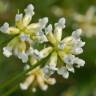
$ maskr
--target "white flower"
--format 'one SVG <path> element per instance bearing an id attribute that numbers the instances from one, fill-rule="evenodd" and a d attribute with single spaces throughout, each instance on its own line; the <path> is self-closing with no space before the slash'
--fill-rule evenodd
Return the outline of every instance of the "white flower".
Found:
<path id="1" fill-rule="evenodd" d="M 74 66 L 75 62 L 77 65 L 76 60 L 77 57 L 74 56 L 80 54 L 84 51 L 83 50 L 82 48 L 85 44 L 86 43 L 82 41 L 80 37 L 81 35 L 81 31 L 82 33 L 81 29 L 77 29 L 76 31 L 73 31 L 72 35 L 68 37 L 67 37 L 62 40 L 62 32 L 65 27 L 65 20 L 66 19 L 62 18 L 58 21 L 59 22 L 55 24 L 55 30 L 52 29 L 52 25 L 50 23 L 45 29 L 45 33 L 49 43 L 49 46 L 53 47 L 52 48 L 51 55 L 52 59 L 49 59 L 47 66 L 45 68 L 45 73 L 49 74 L 50 74 L 50 70 L 52 70 L 54 74 L 54 71 L 58 71 L 60 66 L 62 69 L 63 68 L 67 75 L 66 77 L 64 74 L 63 78 L 65 76 L 66 79 L 69 75 L 69 72 L 68 71 L 72 72 L 74 73 L 75 71 Z M 62 62 L 61 65 L 60 65 L 57 63 L 57 59 Z M 52 58 L 52 55 L 53 53 L 57 53 L 55 55 L 56 57 L 53 56 Z M 46 57 L 49 55 L 44 56 Z M 55 58 L 55 62 L 54 59 L 54 57 Z M 84 63 L 83 60 L 82 63 Z M 58 57 L 59 57 L 60 58 L 56 58 Z M 80 66 L 79 64 L 78 66 Z M 66 72 L 65 70 L 66 68 Z M 49 69 L 49 73 L 48 72 Z M 47 51 L 46 52 L 47 54 Z M 53 63 L 54 62 L 56 63 Z M 63 63 L 65 64 L 62 64 Z"/>
<path id="2" fill-rule="evenodd" d="M 21 21 L 23 18 L 23 14 L 16 14 L 15 19 L 16 23 L 18 21 Z"/>
<path id="3" fill-rule="evenodd" d="M 4 23 L 3 27 L 2 25 L 0 29 L 3 33 L 4 32 L 8 34 L 13 34 L 17 36 L 18 37 L 13 38 L 8 44 L 9 47 L 12 47 L 12 51 L 10 53 L 9 50 L 5 50 L 4 48 L 4 54 L 6 54 L 5 51 L 7 52 L 7 57 L 10 57 L 11 53 L 12 54 L 16 56 L 20 59 L 21 59 L 23 63 L 26 63 L 28 60 L 28 58 L 30 54 L 32 55 L 33 51 L 32 53 L 33 50 L 31 50 L 31 53 L 30 52 L 29 54 L 30 47 L 33 47 L 33 43 L 35 43 L 32 41 L 38 41 L 39 43 L 43 43 L 48 41 L 42 30 L 43 30 L 46 25 L 48 22 L 48 18 L 46 17 L 39 19 L 40 20 L 36 23 L 29 24 L 31 20 L 33 15 L 34 15 L 34 8 L 32 4 L 29 4 L 25 10 L 24 9 L 25 15 L 21 14 L 23 13 L 18 14 L 20 13 L 16 14 L 16 15 L 15 19 L 16 25 L 14 28 L 13 26 L 11 27 L 10 28 L 8 23 Z M 39 53 L 34 51 L 35 57 L 39 57 L 37 58 L 40 59 L 42 58 L 42 54 L 40 53 L 41 54 L 37 54 Z"/>
<path id="4" fill-rule="evenodd" d="M 67 70 L 73 73 L 75 72 L 73 65 L 69 64 L 66 64 L 66 66 Z"/>
<path id="5" fill-rule="evenodd" d="M 79 54 L 83 53 L 83 49 L 81 48 L 74 48 L 73 51 L 74 54 Z"/>
<path id="6" fill-rule="evenodd" d="M 66 64 L 70 64 L 73 65 L 74 63 L 75 56 L 70 54 L 69 55 L 65 55 L 64 57 L 64 61 Z"/>
<path id="7" fill-rule="evenodd" d="M 56 22 L 55 25 L 56 27 L 65 28 L 65 18 L 60 18 L 57 24 Z"/>
<path id="8" fill-rule="evenodd" d="M 25 10 L 24 10 L 26 15 L 32 15 L 33 17 L 34 13 L 34 6 L 31 4 L 29 4 Z"/>
<path id="9" fill-rule="evenodd" d="M 81 39 L 80 38 L 82 31 L 81 29 L 77 29 L 77 30 L 72 32 L 72 37 L 77 40 L 77 39 Z"/>
<path id="10" fill-rule="evenodd" d="M 52 32 L 52 25 L 50 23 L 47 27 L 46 29 L 45 27 L 45 32 L 46 36 L 49 32 Z"/>
<path id="11" fill-rule="evenodd" d="M 39 19 L 40 30 L 39 28 L 40 32 L 44 27 L 45 29 L 45 27 L 48 22 L 48 17 L 43 17 L 45 18 Z"/>
<path id="12" fill-rule="evenodd" d="M 77 64 L 76 67 L 79 68 L 84 66 L 85 65 L 85 61 L 77 57 L 76 59 L 75 57 L 75 62 L 74 60 L 75 64 Z"/>
<path id="13" fill-rule="evenodd" d="M 64 62 L 66 63 L 66 67 L 68 70 L 69 71 L 74 73 L 74 69 L 73 66 L 75 58 L 75 56 L 73 55 L 68 54 L 70 55 L 65 55 L 64 58 Z"/>
<path id="14" fill-rule="evenodd" d="M 27 54 L 23 52 L 21 53 L 19 51 L 18 55 L 18 58 L 22 60 L 23 63 L 26 63 L 28 60 L 28 55 Z"/>
<path id="15" fill-rule="evenodd" d="M 57 41 L 60 41 L 62 37 L 62 31 L 65 27 L 65 18 L 60 18 L 58 22 L 59 23 L 55 23 L 54 36 L 56 37 Z"/>
<path id="16" fill-rule="evenodd" d="M 26 90 L 31 86 L 33 82 L 37 84 L 38 84 L 39 87 L 44 91 L 46 91 L 48 89 L 48 85 L 46 84 L 54 85 L 56 82 L 57 81 L 53 78 L 46 78 L 44 73 L 42 69 L 38 67 L 34 69 L 28 73 L 27 74 L 28 76 L 23 83 L 20 83 L 20 87 L 22 90 Z M 32 89 L 34 92 L 34 89 L 36 86 L 35 87 L 33 83 L 33 88 Z M 35 89 L 35 91 L 36 91 L 36 90 Z"/>
<path id="17" fill-rule="evenodd" d="M 7 47 L 4 47 L 3 50 L 4 57 L 5 56 L 9 58 L 12 54 L 11 48 Z"/>
<path id="18" fill-rule="evenodd" d="M 45 29 L 45 33 L 47 38 L 50 43 L 55 44 L 56 42 L 56 40 L 52 32 L 52 25 L 50 23 Z"/>
<path id="19" fill-rule="evenodd" d="M 48 84 L 52 85 L 56 83 L 56 81 L 54 78 L 50 78 L 50 76 L 56 72 L 60 75 L 67 79 L 69 76 L 69 72 L 73 72 L 74 74 L 75 70 L 74 67 L 79 67 L 77 68 L 84 66 L 85 63 L 86 62 L 76 56 L 84 51 L 82 47 L 86 44 L 80 38 L 82 30 L 81 29 L 77 29 L 77 30 L 72 32 L 72 35 L 63 39 L 61 38 L 63 37 L 62 34 L 63 30 L 65 27 L 65 18 L 61 18 L 58 22 L 54 24 L 54 29 L 53 29 L 51 24 L 48 24 L 48 26 L 46 26 L 48 22 L 48 18 L 46 17 L 39 19 L 39 21 L 35 23 L 32 23 L 30 24 L 32 17 L 34 14 L 34 6 L 31 4 L 30 3 L 24 11 L 25 13 L 24 15 L 21 13 L 16 14 L 15 20 L 16 24 L 15 27 L 9 27 L 9 24 L 5 22 L 3 26 L 1 26 L 0 31 L 5 32 L 5 33 L 15 35 L 13 39 L 8 43 L 7 47 L 4 47 L 3 50 L 3 54 L 7 57 L 11 57 L 9 56 L 14 55 L 21 59 L 23 63 L 30 63 L 30 65 L 29 66 L 25 66 L 24 70 L 29 70 L 31 66 L 37 64 L 37 63 L 45 58 L 47 59 L 47 63 L 46 61 L 44 66 L 44 63 L 42 66 L 40 65 L 27 73 L 27 77 L 24 82 L 20 83 L 20 86 L 22 90 L 27 90 L 30 86 L 34 86 L 32 87 L 32 91 L 34 91 L 35 93 L 37 85 L 44 91 L 46 91 L 48 87 Z M 37 48 L 36 44 L 40 44 L 40 46 L 45 47 L 41 49 Z"/>
<path id="20" fill-rule="evenodd" d="M 48 42 L 48 40 L 44 34 L 44 33 L 45 32 L 41 31 L 37 33 L 38 39 L 37 37 L 38 41 L 39 42 L 41 43 Z"/>
<path id="21" fill-rule="evenodd" d="M 53 73 L 54 75 L 55 70 L 53 70 L 49 67 L 51 66 L 45 65 L 45 67 L 43 69 L 44 75 L 45 73 L 47 78 L 48 77 L 52 75 Z"/>
<path id="22" fill-rule="evenodd" d="M 27 78 L 24 83 L 20 83 L 20 88 L 23 90 L 27 90 L 28 89 L 30 85 L 33 81 L 35 77 L 34 76 L 31 76 L 27 77 Z"/>
<path id="23" fill-rule="evenodd" d="M 0 28 L 0 31 L 6 33 L 8 33 L 9 25 L 6 21 Z"/>
<path id="24" fill-rule="evenodd" d="M 84 43 L 83 41 L 79 39 L 80 40 L 73 40 L 74 42 L 74 47 L 83 47 L 85 45 L 85 41 Z"/>
<path id="25" fill-rule="evenodd" d="M 53 52 L 48 62 L 48 65 L 47 63 L 43 69 L 45 74 L 49 76 L 53 74 L 53 73 L 59 69 L 56 67 L 57 63 L 57 53 L 55 52 Z"/>
<path id="26" fill-rule="evenodd" d="M 21 34 L 20 37 L 21 41 L 27 41 L 32 40 L 29 38 L 31 37 L 25 34 Z"/>
<path id="27" fill-rule="evenodd" d="M 66 67 L 63 67 L 59 68 L 57 72 L 58 74 L 63 76 L 63 78 L 67 79 L 69 77 L 69 73 Z"/>
<path id="28" fill-rule="evenodd" d="M 21 83 L 20 84 L 20 88 L 23 90 L 27 90 L 29 88 L 27 87 L 28 85 Z"/>

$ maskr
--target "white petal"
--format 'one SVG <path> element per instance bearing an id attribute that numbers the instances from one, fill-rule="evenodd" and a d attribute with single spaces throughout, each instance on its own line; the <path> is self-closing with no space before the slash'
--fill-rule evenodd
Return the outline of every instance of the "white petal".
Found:
<path id="1" fill-rule="evenodd" d="M 63 77 L 67 79 L 69 77 L 69 73 L 66 67 L 63 67 L 59 68 L 57 72 L 58 74 L 63 76 Z"/>
<path id="2" fill-rule="evenodd" d="M 54 78 L 48 78 L 46 82 L 51 85 L 54 85 L 56 83 L 56 79 Z"/>
<path id="3" fill-rule="evenodd" d="M 83 53 L 83 49 L 81 48 L 74 48 L 73 50 L 73 54 L 77 54 L 76 55 Z"/>
<path id="4" fill-rule="evenodd" d="M 65 67 L 62 67 L 58 69 L 57 72 L 59 75 L 62 75 L 64 72 Z"/>
<path id="5" fill-rule="evenodd" d="M 3 55 L 7 57 L 10 57 L 12 54 L 11 48 L 7 47 L 4 47 L 3 50 Z"/>
<path id="6" fill-rule="evenodd" d="M 71 66 L 74 62 L 75 56 L 70 54 L 71 55 L 65 55 L 64 58 L 64 62 L 67 64 L 71 64 Z"/>
<path id="7" fill-rule="evenodd" d="M 60 18 L 58 22 L 58 23 L 55 24 L 55 26 L 61 28 L 65 28 L 65 18 Z"/>
<path id="8" fill-rule="evenodd" d="M 25 53 L 19 53 L 18 56 L 18 58 L 20 58 L 24 64 L 25 63 L 28 61 L 28 55 Z"/>
<path id="9" fill-rule="evenodd" d="M 32 15 L 33 17 L 34 13 L 34 6 L 31 4 L 29 4 L 25 10 L 24 10 L 26 15 Z"/>
<path id="10" fill-rule="evenodd" d="M 66 64 L 66 68 L 69 69 L 67 70 L 74 73 L 75 72 L 73 66 L 74 65 Z"/>
<path id="11" fill-rule="evenodd" d="M 9 25 L 6 21 L 0 28 L 0 31 L 6 33 L 8 33 Z"/>
<path id="12" fill-rule="evenodd" d="M 72 36 L 74 39 L 80 39 L 80 38 L 82 31 L 81 29 L 77 29 L 76 31 L 73 31 Z"/>
<path id="13" fill-rule="evenodd" d="M 85 65 L 85 61 L 77 57 L 75 60 L 75 64 L 76 62 L 77 66 L 75 66 L 79 68 Z"/>
<path id="14" fill-rule="evenodd" d="M 21 21 L 23 18 L 23 14 L 16 14 L 15 19 L 15 21 Z"/>
<path id="15" fill-rule="evenodd" d="M 83 47 L 85 44 L 86 43 L 81 40 L 80 39 L 76 40 L 74 38 L 73 43 L 74 41 L 73 45 L 74 43 L 74 47 Z"/>
<path id="16" fill-rule="evenodd" d="M 50 33 L 51 31 L 52 33 L 52 25 L 50 23 L 45 30 L 45 33 L 46 35 Z"/>
<path id="17" fill-rule="evenodd" d="M 25 27 L 29 24 L 31 20 L 33 15 L 34 15 L 34 8 L 32 4 L 29 4 L 25 10 L 23 11 L 25 11 L 25 15 L 23 19 L 23 24 L 22 22 L 23 26 L 24 27 Z"/>
<path id="18" fill-rule="evenodd" d="M 65 29 L 65 18 L 61 18 L 58 22 L 59 23 L 55 23 L 55 28 L 54 33 L 55 37 L 59 42 L 61 40 L 62 36 L 62 31 L 64 27 Z"/>
<path id="19" fill-rule="evenodd" d="M 28 41 L 29 37 L 29 36 L 25 34 L 21 34 L 20 37 L 21 40 L 24 41 Z"/>
<path id="20" fill-rule="evenodd" d="M 40 32 L 44 27 L 45 29 L 45 27 L 48 22 L 48 17 L 43 17 L 45 18 L 39 19 L 40 30 L 39 28 Z"/>
<path id="21" fill-rule="evenodd" d="M 46 91 L 48 89 L 48 85 L 44 84 L 46 85 L 44 85 L 40 88 L 44 91 Z"/>
<path id="22" fill-rule="evenodd" d="M 46 36 L 45 36 L 43 32 L 38 32 L 37 34 L 38 40 L 38 42 L 42 43 L 47 42 L 48 42 L 48 40 Z"/>
<path id="23" fill-rule="evenodd" d="M 62 76 L 64 77 L 62 78 L 68 79 L 69 75 L 69 72 L 65 69 L 64 68 L 64 72 Z"/>
<path id="24" fill-rule="evenodd" d="M 53 73 L 54 75 L 55 70 L 53 70 L 49 67 L 51 66 L 46 65 L 43 69 L 43 71 L 45 75 L 45 77 L 48 77 L 52 75 Z"/>
<path id="25" fill-rule="evenodd" d="M 23 90 L 27 90 L 28 88 L 28 86 L 22 83 L 20 83 L 20 88 Z"/>
<path id="26" fill-rule="evenodd" d="M 52 25 L 50 23 L 45 29 L 45 33 L 48 40 L 48 41 L 54 45 L 56 45 L 57 42 L 55 37 L 53 33 L 52 32 Z"/>
<path id="27" fill-rule="evenodd" d="M 40 75 L 38 75 L 37 78 L 37 82 L 42 90 L 45 91 L 48 89 L 48 84 L 47 86 L 44 82 L 44 78 Z"/>
<path id="28" fill-rule="evenodd" d="M 23 82 L 25 83 L 20 83 L 20 88 L 23 90 L 27 90 L 34 80 L 34 76 L 32 75 L 28 77 L 27 77 L 25 81 Z"/>
<path id="29" fill-rule="evenodd" d="M 47 64 L 43 69 L 43 71 L 45 74 L 49 74 L 49 66 Z"/>

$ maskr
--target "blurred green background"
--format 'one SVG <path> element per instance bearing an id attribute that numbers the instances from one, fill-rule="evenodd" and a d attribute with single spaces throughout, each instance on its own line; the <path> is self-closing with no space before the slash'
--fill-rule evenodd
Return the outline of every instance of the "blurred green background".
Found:
<path id="1" fill-rule="evenodd" d="M 66 80 L 61 77 L 62 76 L 53 75 L 56 77 L 57 81 L 56 85 L 50 86 L 49 85 L 49 89 L 45 92 L 44 92 L 39 89 L 38 90 L 36 93 L 32 93 L 31 90 L 26 91 L 22 91 L 18 88 L 15 89 L 14 87 L 18 84 L 19 84 L 19 80 L 14 81 L 13 83 L 2 89 L 1 87 L 0 92 L 0 96 L 96 96 L 96 36 L 93 36 L 89 38 L 85 36 L 82 36 L 83 40 L 87 43 L 86 44 L 84 48 L 84 52 L 80 57 L 86 61 L 86 63 L 84 67 L 76 70 L 75 74 L 70 74 L 70 75 L 69 79 Z M 47 16 L 52 24 L 55 22 L 57 22 L 58 19 L 63 16 L 66 17 L 66 28 L 63 33 L 64 33 L 64 36 L 71 34 L 71 32 L 75 29 L 79 27 L 79 24 L 73 19 L 73 15 L 75 12 L 80 14 L 85 15 L 86 11 L 92 6 L 95 6 L 96 8 L 96 0 L 0 0 L 0 25 L 1 25 L 5 22 L 9 22 L 10 25 L 14 25 L 14 21 L 15 15 L 19 9 L 21 13 L 27 5 L 31 3 L 34 4 L 35 8 L 35 15 L 33 18 L 33 22 L 37 21 L 40 18 L 45 17 Z M 12 57 L 9 59 L 3 56 L 2 51 L 2 49 L 12 37 L 13 36 L 10 36 L 3 34 L 0 31 L 0 85 L 5 83 L 6 82 L 19 74 L 23 71 L 24 64 L 22 64 L 22 62 L 15 57 Z M 96 20 L 96 13 L 95 11 L 93 19 Z M 12 87 L 14 90 L 9 91 Z M 96 29 L 96 21 L 95 23 L 95 31 Z"/>

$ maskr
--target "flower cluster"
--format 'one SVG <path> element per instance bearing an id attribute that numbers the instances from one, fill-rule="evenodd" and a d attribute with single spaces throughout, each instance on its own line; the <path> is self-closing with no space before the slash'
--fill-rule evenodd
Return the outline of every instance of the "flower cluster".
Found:
<path id="1" fill-rule="evenodd" d="M 22 90 L 27 90 L 30 85 L 32 87 L 32 91 L 35 92 L 36 90 L 36 89 L 37 83 L 43 91 L 46 91 L 48 87 L 47 83 L 48 84 L 52 85 L 55 84 L 56 80 L 53 78 L 45 78 L 45 74 L 41 68 L 39 67 L 38 67 L 34 69 L 28 73 L 27 74 L 28 76 L 23 83 L 20 83 L 20 86 Z M 33 86 L 32 84 L 33 82 Z"/>
<path id="2" fill-rule="evenodd" d="M 42 30 L 43 30 L 43 29 L 46 25 L 48 21 L 48 18 L 46 17 L 39 20 L 39 22 L 35 23 L 29 24 L 31 20 L 33 15 L 34 15 L 34 9 L 33 5 L 29 4 L 31 5 L 28 5 L 26 9 L 24 10 L 25 14 L 24 17 L 22 13 L 20 14 L 21 13 L 16 14 L 15 20 L 16 24 L 15 22 L 15 27 L 11 26 L 13 27 L 9 27 L 9 25 L 6 21 L 3 25 L 2 27 L 1 25 L 0 31 L 4 33 L 14 35 L 18 35 L 10 41 L 7 46 L 3 48 L 3 53 L 6 57 L 10 57 L 13 53 L 15 55 L 20 59 L 21 59 L 23 63 L 26 63 L 28 61 L 28 57 L 30 53 L 31 49 L 32 50 L 31 46 L 32 47 L 31 45 L 34 43 L 33 40 L 42 43 L 47 41 L 47 39 Z"/>
<path id="3" fill-rule="evenodd" d="M 67 79 L 69 76 L 69 72 L 73 72 L 74 74 L 74 67 L 80 68 L 80 67 L 84 66 L 85 62 L 84 60 L 83 60 L 76 56 L 80 54 L 84 51 L 83 50 L 82 48 L 85 44 L 86 43 L 82 41 L 80 37 L 82 32 L 82 30 L 80 29 L 76 29 L 78 30 L 72 32 L 71 36 L 64 38 L 62 36 L 63 29 L 65 28 L 65 18 L 60 18 L 58 22 L 54 24 L 54 30 L 51 24 L 47 24 L 48 22 L 48 18 L 46 17 L 39 19 L 39 21 L 35 23 L 30 24 L 32 17 L 34 14 L 34 8 L 32 4 L 31 4 L 27 6 L 28 7 L 24 10 L 25 14 L 24 15 L 21 13 L 16 14 L 15 21 L 15 27 L 9 27 L 9 25 L 7 22 L 3 24 L 0 29 L 1 32 L 11 35 L 15 35 L 13 39 L 8 43 L 6 47 L 3 48 L 3 54 L 7 57 L 14 55 L 21 59 L 23 63 L 29 63 L 30 66 L 26 65 L 27 66 L 26 69 L 29 69 L 31 65 L 35 65 L 36 64 L 43 59 L 47 58 L 48 56 L 47 62 L 45 62 L 44 66 L 38 65 L 39 66 L 35 68 L 27 73 L 26 72 L 27 77 L 23 83 L 20 83 L 20 86 L 22 90 L 27 90 L 30 86 L 32 87 L 32 91 L 36 91 L 36 87 L 38 84 L 40 88 L 45 91 L 46 89 L 47 91 L 48 86 L 47 84 L 53 85 L 56 81 L 55 78 L 51 78 L 52 74 L 54 74 L 54 72 L 57 72 L 57 74 L 61 75 L 65 78 Z M 35 46 L 36 44 L 40 44 L 45 47 L 41 49 L 40 50 Z"/>

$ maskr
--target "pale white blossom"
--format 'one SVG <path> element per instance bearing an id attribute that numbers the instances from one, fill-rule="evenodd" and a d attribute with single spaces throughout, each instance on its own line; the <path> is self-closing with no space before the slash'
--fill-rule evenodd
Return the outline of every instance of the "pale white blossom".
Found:
<path id="1" fill-rule="evenodd" d="M 75 56 L 70 54 L 66 55 L 64 57 L 64 61 L 66 64 L 70 64 L 73 65 L 74 63 Z"/>
<path id="2" fill-rule="evenodd" d="M 30 23 L 34 14 L 35 14 L 34 10 L 34 6 L 31 4 L 30 3 L 24 11 L 25 14 L 21 13 L 16 14 L 15 19 L 15 26 L 9 27 L 9 24 L 5 22 L 3 26 L 1 26 L 0 31 L 6 33 L 10 35 L 15 35 L 13 39 L 8 43 L 6 47 L 3 48 L 3 54 L 7 57 L 11 57 L 9 56 L 14 55 L 17 57 L 21 60 L 23 61 L 21 62 L 26 64 L 25 68 L 24 66 L 24 71 L 28 71 L 26 70 L 30 71 L 26 73 L 26 77 L 24 82 L 20 83 L 20 87 L 22 90 L 26 90 L 30 87 L 34 93 L 35 91 L 36 93 L 36 87 L 38 86 L 44 91 L 46 91 L 48 89 L 48 85 L 54 85 L 56 82 L 55 78 L 51 78 L 50 76 L 51 76 L 55 73 L 62 76 L 67 79 L 69 76 L 70 72 L 74 73 L 75 71 L 75 67 L 79 68 L 84 66 L 85 65 L 85 61 L 76 56 L 82 53 L 83 53 L 83 47 L 85 44 L 86 43 L 81 40 L 82 29 L 78 29 L 72 32 L 71 36 L 68 36 L 63 38 L 63 30 L 65 27 L 65 18 L 60 18 L 57 23 L 54 24 L 54 27 L 52 27 L 52 24 L 48 24 L 48 19 L 47 17 L 41 18 L 35 23 Z M 31 71 L 31 67 L 39 62 L 41 62 L 42 63 L 42 59 L 43 60 L 47 62 L 43 62 L 44 64 L 41 64 L 32 70 Z M 40 48 L 36 46 L 40 45 Z"/>
<path id="3" fill-rule="evenodd" d="M 30 53 L 29 50 L 32 49 L 33 49 L 34 48 L 30 48 L 34 46 L 33 42 L 38 41 L 39 43 L 43 43 L 48 41 L 43 31 L 42 31 L 45 27 L 48 22 L 48 18 L 46 17 L 39 19 L 39 21 L 35 23 L 30 24 L 32 17 L 33 16 L 35 12 L 34 11 L 34 6 L 31 4 L 30 3 L 24 11 L 25 12 L 24 16 L 23 13 L 20 13 L 16 14 L 15 19 L 15 26 L 9 27 L 9 24 L 7 22 L 2 25 L 4 26 L 1 26 L 0 31 L 6 33 L 10 35 L 12 34 L 13 35 L 17 35 L 17 37 L 12 39 L 8 44 L 7 46 L 12 48 L 11 49 L 12 51 L 11 52 L 8 50 L 4 48 L 4 51 L 3 52 L 5 56 L 10 57 L 10 55 L 14 55 L 18 57 L 18 58 L 22 60 L 23 63 L 26 63 L 28 60 L 30 54 L 34 53 L 35 58 L 36 56 L 37 55 L 39 60 L 41 58 L 43 57 L 41 56 L 42 54 L 36 54 L 39 52 L 35 52 L 36 51 L 35 49 L 34 52 L 33 52 L 32 52 L 34 50 L 30 50 L 32 51 Z"/>
<path id="4" fill-rule="evenodd" d="M 85 61 L 77 57 L 76 56 L 74 63 L 77 64 L 76 67 L 79 68 L 84 66 L 85 65 Z"/>
<path id="5" fill-rule="evenodd" d="M 22 83 L 20 83 L 20 88 L 23 90 L 27 90 L 32 84 L 34 81 L 36 83 L 37 81 L 38 86 L 44 91 L 46 91 L 48 89 L 48 85 L 54 85 L 56 82 L 57 81 L 53 78 L 46 78 L 46 77 L 42 69 L 38 67 L 34 69 L 27 74 L 28 75 L 24 82 Z M 31 88 L 33 89 L 32 90 L 33 92 L 37 90 L 34 88 L 37 86 L 35 86 Z"/>
<path id="6" fill-rule="evenodd" d="M 73 73 L 75 72 L 75 68 L 74 68 L 75 66 L 79 68 L 79 67 L 83 66 L 85 62 L 81 59 L 77 59 L 79 60 L 75 59 L 79 57 L 75 57 L 79 54 L 83 53 L 83 48 L 82 48 L 85 44 L 86 43 L 82 41 L 80 36 L 81 36 L 82 31 L 81 29 L 77 29 L 77 30 L 72 32 L 72 35 L 63 39 L 62 38 L 62 34 L 63 30 L 65 27 L 65 18 L 61 18 L 58 22 L 58 23 L 55 24 L 55 28 L 54 31 L 51 24 L 49 24 L 45 29 L 45 34 L 47 38 L 49 43 L 50 43 L 50 45 L 52 48 L 51 54 L 49 59 L 48 62 L 47 62 L 45 67 L 44 70 L 45 73 L 50 76 L 51 73 L 52 75 L 55 71 L 64 77 L 67 78 L 69 77 L 69 71 Z M 58 60 L 62 61 L 61 65 L 58 64 L 57 60 Z M 61 73 L 63 74 L 59 73 L 59 71 L 61 72 L 61 70 L 65 71 Z M 46 57 L 49 55 L 44 56 Z M 55 55 L 52 54 L 56 53 L 55 54 Z M 46 52 L 47 54 L 47 51 Z M 51 58 L 53 59 L 50 59 Z M 65 64 L 62 64 L 63 63 Z"/>
<path id="7" fill-rule="evenodd" d="M 12 52 L 11 48 L 7 47 L 4 47 L 3 50 L 3 55 L 9 58 L 12 54 Z"/>
<path id="8" fill-rule="evenodd" d="M 0 27 L 0 31 L 4 33 L 8 33 L 9 31 L 8 32 L 9 26 L 10 25 L 6 22 Z"/>
<path id="9" fill-rule="evenodd" d="M 20 14 L 16 14 L 15 19 L 16 23 L 18 21 L 21 21 L 23 18 L 23 14 L 22 13 Z"/>
<path id="10" fill-rule="evenodd" d="M 23 52 L 21 54 L 19 51 L 18 58 L 22 60 L 23 63 L 26 63 L 28 60 L 28 55 L 27 54 Z"/>
<path id="11" fill-rule="evenodd" d="M 60 68 L 59 68 L 57 72 L 58 74 L 64 76 L 62 77 L 67 79 L 69 77 L 69 73 L 66 67 L 62 67 Z"/>

